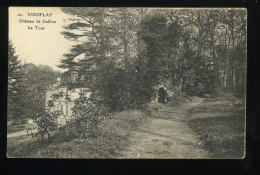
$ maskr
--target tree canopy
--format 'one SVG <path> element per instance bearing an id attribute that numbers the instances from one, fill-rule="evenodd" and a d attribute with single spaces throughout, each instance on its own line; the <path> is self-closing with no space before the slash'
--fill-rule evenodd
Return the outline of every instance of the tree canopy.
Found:
<path id="1" fill-rule="evenodd" d="M 99 93 L 100 98 L 108 104 L 112 101 L 116 101 L 120 107 L 112 107 L 116 109 L 123 107 L 118 103 L 125 104 L 140 104 L 149 101 L 153 95 L 153 86 L 163 83 L 170 89 L 177 92 L 193 92 L 195 88 L 197 91 L 212 93 L 219 87 L 237 93 L 244 93 L 245 87 L 246 43 L 246 10 L 242 9 L 177 9 L 117 8 L 62 8 L 63 12 L 72 16 L 71 23 L 64 27 L 64 31 L 62 33 L 67 39 L 77 41 L 76 45 L 72 46 L 71 50 L 61 58 L 59 67 L 77 71 L 79 76 L 78 83 L 84 84 L 92 89 L 93 92 Z"/>

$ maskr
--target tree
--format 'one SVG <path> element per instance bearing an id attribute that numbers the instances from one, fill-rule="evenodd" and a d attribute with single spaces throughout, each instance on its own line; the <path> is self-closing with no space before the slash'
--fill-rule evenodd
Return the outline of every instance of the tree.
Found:
<path id="1" fill-rule="evenodd" d="M 125 9 L 92 8 L 80 8 L 78 9 L 64 8 L 63 12 L 77 17 L 72 19 L 72 21 L 77 21 L 63 28 L 67 31 L 62 32 L 63 35 L 69 39 L 77 39 L 78 44 L 73 47 L 68 54 L 64 54 L 64 56 L 59 67 L 77 71 L 79 76 L 84 78 L 78 78 L 77 86 L 88 86 L 92 92 L 97 95 L 99 99 L 113 110 L 121 110 L 129 108 L 131 106 L 130 101 L 136 97 L 129 92 L 133 88 L 131 84 L 134 78 L 135 72 L 130 64 L 130 44 L 129 40 L 130 26 L 129 22 L 130 12 Z M 77 60 L 78 55 L 84 55 L 84 58 Z M 125 63 L 119 66 L 118 62 Z M 83 32 L 80 35 L 76 32 Z M 74 32 L 67 32 L 74 30 Z M 88 81 L 89 78 L 92 81 Z"/>
<path id="2" fill-rule="evenodd" d="M 25 94 L 24 99 L 28 105 L 24 107 L 26 109 L 28 117 L 32 118 L 36 115 L 37 111 L 41 111 L 40 110 L 45 108 L 46 98 L 46 91 L 52 84 L 56 83 L 58 76 L 59 78 L 61 73 L 59 71 L 55 71 L 50 67 L 46 65 L 39 65 L 37 66 L 31 63 L 30 64 L 26 64 L 22 66 L 24 71 L 24 84 L 26 95 Z"/>
<path id="3" fill-rule="evenodd" d="M 180 45 L 182 34 L 182 28 L 179 22 L 178 18 L 174 18 L 170 14 L 166 14 L 160 11 L 147 13 L 145 17 L 141 22 L 142 30 L 141 39 L 144 41 L 145 45 L 144 53 L 145 55 L 143 62 L 147 62 L 145 67 L 147 75 L 150 74 L 149 78 L 154 85 L 158 85 L 160 83 L 164 83 L 169 82 L 167 86 L 179 86 L 180 92 L 184 73 L 183 70 L 184 70 L 182 65 L 187 58 L 181 57 L 181 45 Z M 175 82 L 179 80 L 179 84 Z"/>
<path id="4" fill-rule="evenodd" d="M 19 58 L 17 54 L 16 56 L 15 49 L 11 40 L 9 40 L 8 43 L 8 117 L 15 119 L 22 119 L 26 116 L 26 112 L 24 108 L 27 104 L 24 100 L 25 91 L 24 86 L 24 78 L 23 80 L 24 73 L 21 64 L 21 60 L 20 62 Z"/>
<path id="5" fill-rule="evenodd" d="M 178 52 L 180 57 L 182 54 L 182 59 L 178 59 L 181 64 L 175 63 L 177 69 L 182 70 L 182 71 L 177 72 L 185 88 L 185 83 L 195 79 L 198 83 L 203 85 L 208 90 L 218 86 L 229 87 L 231 91 L 235 92 L 237 84 L 242 81 L 240 72 L 244 72 L 245 68 L 245 61 L 242 63 L 238 60 L 242 60 L 236 54 L 240 48 L 243 53 L 245 52 L 245 47 L 240 47 L 236 49 L 236 47 L 245 41 L 246 37 L 245 23 L 246 15 L 245 10 L 201 10 L 202 9 L 194 10 L 186 10 L 183 9 L 179 10 L 170 10 L 167 16 L 171 19 L 177 19 L 182 28 L 182 33 L 179 45 L 180 50 Z M 242 55 L 244 61 L 245 59 L 245 54 L 240 54 Z M 242 69 L 237 68 L 242 66 L 244 68 Z M 184 72 L 183 68 L 188 68 Z M 190 77 L 186 77 L 188 73 Z M 181 86 L 182 83 L 178 84 Z"/>

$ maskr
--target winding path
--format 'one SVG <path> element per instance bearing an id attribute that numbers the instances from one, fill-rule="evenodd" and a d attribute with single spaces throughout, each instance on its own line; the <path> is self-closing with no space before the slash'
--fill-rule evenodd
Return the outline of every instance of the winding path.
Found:
<path id="1" fill-rule="evenodd" d="M 27 130 L 24 130 L 20 131 L 14 132 L 7 134 L 7 138 L 9 139 L 10 138 L 16 137 L 23 136 L 27 135 Z"/>
<path id="2" fill-rule="evenodd" d="M 27 136 L 27 128 L 36 128 L 36 124 L 23 124 L 27 127 L 25 127 L 26 129 L 20 131 L 12 132 L 7 134 L 7 139 L 16 137 Z M 34 131 L 35 133 L 35 130 Z"/>
<path id="3" fill-rule="evenodd" d="M 156 115 L 146 124 L 134 132 L 130 140 L 130 146 L 120 153 L 123 155 L 119 158 L 160 158 L 184 159 L 188 159 L 207 158 L 207 152 L 199 147 L 200 143 L 196 138 L 193 132 L 186 123 L 187 115 L 187 111 L 191 108 L 197 105 L 203 101 L 203 99 L 197 99 L 193 101 L 185 103 L 183 105 L 175 107 L 164 107 L 158 111 Z"/>

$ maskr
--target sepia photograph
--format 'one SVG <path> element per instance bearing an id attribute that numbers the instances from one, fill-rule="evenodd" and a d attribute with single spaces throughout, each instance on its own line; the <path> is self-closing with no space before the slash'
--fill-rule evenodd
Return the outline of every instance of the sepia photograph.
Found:
<path id="1" fill-rule="evenodd" d="M 246 155 L 246 111 L 247 55 L 247 8 L 189 8 L 101 7 L 9 7 L 8 64 L 7 121 L 7 143 L 6 154 L 7 158 L 55 158 L 78 159 L 244 159 Z"/>

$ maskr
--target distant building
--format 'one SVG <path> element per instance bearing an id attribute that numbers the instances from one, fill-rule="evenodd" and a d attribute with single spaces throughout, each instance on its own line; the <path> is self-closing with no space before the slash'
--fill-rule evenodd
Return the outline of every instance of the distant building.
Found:
<path id="1" fill-rule="evenodd" d="M 57 78 L 57 79 L 56 83 L 49 87 L 46 93 L 46 105 L 50 99 L 51 101 L 52 99 L 52 95 L 54 94 L 58 94 L 61 92 L 65 93 L 63 94 L 63 98 L 59 99 L 58 101 L 54 102 L 54 107 L 50 110 L 52 111 L 61 110 L 64 115 L 60 115 L 58 119 L 57 120 L 58 124 L 62 125 L 66 123 L 66 119 L 70 119 L 72 114 L 72 110 L 71 110 L 74 105 L 74 100 L 78 98 L 80 95 L 78 94 L 84 92 L 84 94 L 88 97 L 90 96 L 91 92 L 88 91 L 88 88 L 84 87 L 73 87 L 73 86 L 76 82 L 77 75 L 76 72 L 66 72 L 61 75 L 61 78 Z M 70 101 L 66 100 L 66 96 L 67 97 L 71 100 Z"/>

